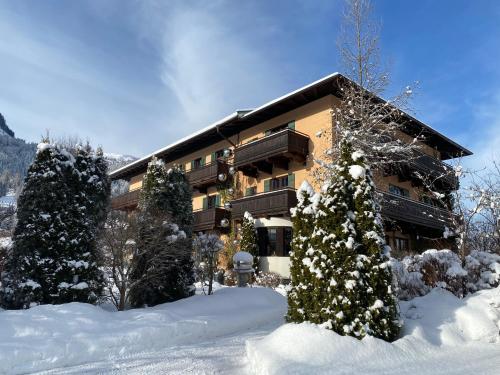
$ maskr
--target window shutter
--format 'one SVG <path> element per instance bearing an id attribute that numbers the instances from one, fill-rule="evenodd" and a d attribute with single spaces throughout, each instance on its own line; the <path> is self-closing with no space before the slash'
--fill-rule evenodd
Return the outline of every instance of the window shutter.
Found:
<path id="1" fill-rule="evenodd" d="M 193 170 L 194 170 L 194 160 L 191 161 L 191 165 L 190 169 Z"/>
<path id="2" fill-rule="evenodd" d="M 216 152 L 212 152 L 211 157 L 211 161 L 212 163 L 216 161 Z"/>
<path id="3" fill-rule="evenodd" d="M 264 192 L 269 192 L 270 190 L 270 186 L 271 180 L 269 179 L 265 180 L 264 181 Z"/>
<path id="4" fill-rule="evenodd" d="M 208 201 L 207 197 L 203 197 L 203 201 L 202 206 L 204 210 L 208 209 Z"/>
<path id="5" fill-rule="evenodd" d="M 253 195 L 252 188 L 253 187 L 247 187 L 245 191 L 245 196 L 249 196 Z"/>
<path id="6" fill-rule="evenodd" d="M 220 207 L 221 205 L 221 198 L 220 194 L 217 194 L 215 200 L 215 205 L 216 207 Z"/>
<path id="7" fill-rule="evenodd" d="M 205 161 L 206 157 L 204 155 L 202 158 L 201 156 L 200 166 L 204 166 L 205 165 Z"/>
<path id="8" fill-rule="evenodd" d="M 292 121 L 287 124 L 287 125 L 289 129 L 295 130 L 295 121 Z"/>
<path id="9" fill-rule="evenodd" d="M 294 173 L 290 173 L 288 176 L 288 187 L 295 188 L 295 177 Z"/>

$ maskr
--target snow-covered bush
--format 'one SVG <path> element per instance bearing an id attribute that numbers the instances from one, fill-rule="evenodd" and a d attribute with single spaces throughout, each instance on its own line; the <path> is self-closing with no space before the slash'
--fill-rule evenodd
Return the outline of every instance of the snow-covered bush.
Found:
<path id="1" fill-rule="evenodd" d="M 257 275 L 256 275 L 254 284 L 259 286 L 273 288 L 277 288 L 281 283 L 281 277 L 279 274 L 272 272 L 262 272 Z"/>
<path id="2" fill-rule="evenodd" d="M 457 296 L 461 297 L 481 289 L 486 289 L 497 286 L 500 280 L 500 256 L 486 252 L 474 251 L 466 257 L 464 266 L 462 266 L 459 256 L 450 250 L 439 250 L 431 249 L 423 253 L 405 257 L 403 260 L 391 259 L 392 270 L 398 285 L 397 291 L 398 297 L 403 300 L 411 299 L 417 296 L 422 296 L 426 294 L 434 287 L 440 287 L 450 291 Z"/>

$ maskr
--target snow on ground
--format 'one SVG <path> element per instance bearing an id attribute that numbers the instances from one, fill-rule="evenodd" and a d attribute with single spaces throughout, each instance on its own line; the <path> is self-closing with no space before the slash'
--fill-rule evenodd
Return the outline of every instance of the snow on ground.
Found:
<path id="1" fill-rule="evenodd" d="M 17 374 L 78 365 L 82 364 L 104 362 L 103 366 L 111 371 L 120 363 L 137 358 L 143 366 L 147 366 L 147 353 L 154 353 L 161 350 L 160 358 L 169 355 L 175 357 L 184 350 L 203 353 L 200 343 L 213 342 L 213 346 L 222 344 L 216 338 L 237 334 L 244 334 L 249 331 L 257 331 L 262 327 L 274 323 L 273 329 L 283 322 L 283 316 L 286 310 L 286 301 L 282 296 L 270 289 L 260 288 L 221 288 L 213 296 L 200 295 L 151 308 L 130 310 L 123 312 L 109 312 L 95 306 L 79 303 L 39 306 L 23 311 L 0 311 L 0 373 Z M 180 346 L 184 348 L 179 351 L 175 348 Z M 240 342 L 240 347 L 244 348 L 244 343 Z M 132 363 L 132 369 L 138 367 Z M 186 360 L 191 361 L 189 355 Z"/>
<path id="2" fill-rule="evenodd" d="M 369 337 L 362 340 L 341 336 L 310 324 L 284 324 L 283 317 L 286 310 L 286 301 L 283 296 L 268 288 L 234 288 L 217 286 L 214 296 L 198 295 L 179 301 L 151 308 L 117 312 L 109 312 L 94 306 L 76 303 L 54 306 L 40 306 L 24 311 L 0 311 L 0 374 L 34 373 L 47 375 L 82 374 L 320 374 L 499 374 L 500 362 L 500 288 L 481 291 L 461 300 L 443 289 L 434 289 L 428 295 L 400 303 L 405 325 L 400 339 L 391 344 Z"/>
<path id="3" fill-rule="evenodd" d="M 481 291 L 462 300 L 445 290 L 435 289 L 425 296 L 401 303 L 401 310 L 405 323 L 401 338 L 393 343 L 389 343 L 370 337 L 360 340 L 350 337 L 340 336 L 333 332 L 322 329 L 310 324 L 285 324 L 265 338 L 247 341 L 247 354 L 250 370 L 259 374 L 451 374 L 500 374 L 500 288 Z"/>

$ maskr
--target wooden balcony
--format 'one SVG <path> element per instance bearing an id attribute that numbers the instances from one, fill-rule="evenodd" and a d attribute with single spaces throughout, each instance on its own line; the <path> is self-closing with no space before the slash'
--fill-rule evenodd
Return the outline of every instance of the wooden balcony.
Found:
<path id="1" fill-rule="evenodd" d="M 297 206 L 296 190 L 291 188 L 285 188 L 285 189 L 258 194 L 234 200 L 231 202 L 232 206 L 232 210 L 231 214 L 233 219 L 241 219 L 246 211 L 250 212 L 253 216 L 258 217 L 277 215 L 290 215 L 290 208 Z"/>
<path id="2" fill-rule="evenodd" d="M 458 179 L 455 175 L 452 167 L 437 159 L 426 154 L 422 154 L 408 163 L 411 170 L 419 172 L 422 176 L 427 176 L 437 184 L 449 189 L 454 190 L 458 189 L 459 184 Z"/>
<path id="3" fill-rule="evenodd" d="M 111 208 L 114 210 L 131 210 L 136 208 L 138 204 L 140 193 L 140 189 L 135 189 L 137 190 L 130 191 L 121 195 L 112 198 L 111 203 Z"/>
<path id="4" fill-rule="evenodd" d="M 436 229 L 443 230 L 445 226 L 450 227 L 452 226 L 450 212 L 446 210 L 409 199 L 408 198 L 385 192 L 379 191 L 377 192 L 381 194 L 381 213 L 384 218 L 413 224 Z"/>
<path id="5" fill-rule="evenodd" d="M 286 129 L 250 142 L 237 147 L 234 152 L 234 165 L 246 175 L 256 177 L 259 171 L 272 174 L 273 167 L 278 167 L 284 169 L 288 169 L 288 164 L 290 160 L 305 161 L 308 154 L 308 144 L 309 140 L 308 136 L 291 129 Z"/>
<path id="6" fill-rule="evenodd" d="M 221 224 L 221 220 L 225 218 L 229 220 L 231 219 L 231 215 L 230 211 L 220 207 L 215 207 L 210 209 L 202 210 L 197 210 L 193 212 L 194 218 L 194 226 L 193 228 L 194 232 L 217 230 L 222 231 L 229 230 L 229 227 L 224 228 Z"/>
<path id="7" fill-rule="evenodd" d="M 227 162 L 220 160 L 211 163 L 189 171 L 186 174 L 189 182 L 193 188 L 205 194 L 208 186 L 215 185 L 218 181 L 218 175 L 224 173 L 229 179 L 229 166 Z"/>

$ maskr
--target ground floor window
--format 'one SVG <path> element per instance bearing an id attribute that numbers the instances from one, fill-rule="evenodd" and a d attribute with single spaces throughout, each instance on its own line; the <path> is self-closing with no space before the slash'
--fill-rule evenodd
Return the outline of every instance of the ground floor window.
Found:
<path id="1" fill-rule="evenodd" d="M 260 256 L 288 256 L 291 250 L 292 232 L 292 227 L 260 227 L 262 228 L 257 228 L 259 253 Z"/>
<path id="2" fill-rule="evenodd" d="M 408 251 L 409 249 L 409 240 L 405 238 L 395 237 L 394 242 L 395 242 L 395 246 L 397 251 Z"/>

